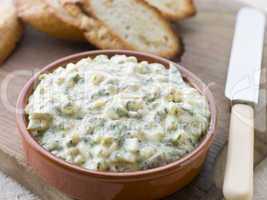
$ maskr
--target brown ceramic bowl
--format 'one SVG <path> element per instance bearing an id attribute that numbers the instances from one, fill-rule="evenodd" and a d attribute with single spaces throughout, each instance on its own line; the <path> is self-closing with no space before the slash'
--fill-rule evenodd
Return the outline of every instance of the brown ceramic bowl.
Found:
<path id="1" fill-rule="evenodd" d="M 206 134 L 197 148 L 192 152 L 180 159 L 167 165 L 143 171 L 118 173 L 110 172 L 104 172 L 88 170 L 74 165 L 54 156 L 37 143 L 37 142 L 26 129 L 27 123 L 27 116 L 22 111 L 27 103 L 28 97 L 32 92 L 34 84 L 37 80 L 38 74 L 54 70 L 56 68 L 71 62 L 75 62 L 88 56 L 93 57 L 100 54 L 104 54 L 110 56 L 117 54 L 124 54 L 128 56 L 133 56 L 137 57 L 139 61 L 145 60 L 149 62 L 156 62 L 168 67 L 171 61 L 149 54 L 131 51 L 109 50 L 93 51 L 80 53 L 60 59 L 45 67 L 37 74 L 28 81 L 22 90 L 17 103 L 17 110 L 16 117 L 18 129 L 22 137 L 23 144 L 28 163 L 43 179 L 63 192 L 74 198 L 82 200 L 90 199 L 103 200 L 115 199 L 118 200 L 142 200 L 159 199 L 173 193 L 189 183 L 199 172 L 206 157 L 207 153 L 215 134 L 216 116 L 216 109 L 214 99 L 210 91 L 203 82 L 185 68 L 178 66 L 185 80 L 207 97 L 211 114 L 210 126 Z"/>

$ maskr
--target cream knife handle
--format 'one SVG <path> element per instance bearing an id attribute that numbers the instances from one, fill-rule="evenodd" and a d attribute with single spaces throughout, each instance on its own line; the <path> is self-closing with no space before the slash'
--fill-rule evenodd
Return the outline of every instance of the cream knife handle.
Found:
<path id="1" fill-rule="evenodd" d="M 223 193 L 226 200 L 252 200 L 253 192 L 253 166 L 254 132 L 254 111 L 252 107 L 248 105 L 242 104 L 237 104 L 232 107 L 229 136 L 228 151 L 224 181 L 223 189 Z"/>

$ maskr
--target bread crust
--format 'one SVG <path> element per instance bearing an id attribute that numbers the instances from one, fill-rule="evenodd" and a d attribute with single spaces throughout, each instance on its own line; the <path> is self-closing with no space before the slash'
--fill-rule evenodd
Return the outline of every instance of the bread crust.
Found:
<path id="1" fill-rule="evenodd" d="M 176 12 L 170 12 L 165 9 L 161 7 L 157 6 L 154 4 L 149 0 L 142 0 L 155 9 L 163 16 L 167 19 L 173 21 L 182 20 L 193 16 L 197 13 L 195 5 L 193 1 L 194 0 L 180 0 L 182 1 L 183 1 L 183 5 L 180 10 L 179 10 Z"/>
<path id="2" fill-rule="evenodd" d="M 167 51 L 162 51 L 157 53 L 157 55 L 164 57 L 168 57 L 167 58 L 181 55 L 182 51 L 181 43 L 180 38 L 172 29 L 171 26 L 161 15 L 148 5 L 142 0 L 135 0 L 136 2 L 141 4 L 147 9 L 154 13 L 155 17 L 157 17 L 159 20 L 161 24 L 163 24 L 164 27 L 166 31 L 171 36 L 174 41 L 174 45 L 172 49 L 170 49 Z M 94 9 L 92 7 L 90 0 L 83 0 L 82 2 L 84 6 L 84 10 L 88 12 L 88 14 L 99 21 L 105 26 L 109 28 L 109 30 L 127 45 L 128 49 L 135 50 L 139 50 L 140 52 L 140 49 L 138 49 L 126 41 L 117 34 L 116 31 L 113 31 L 106 22 L 102 21 L 98 18 L 96 13 Z"/>
<path id="3" fill-rule="evenodd" d="M 16 0 L 16 6 L 19 14 L 18 14 L 21 19 L 25 22 L 28 23 L 39 31 L 47 33 L 49 35 L 60 39 L 76 41 L 86 41 L 84 37 L 83 33 L 80 29 L 75 26 L 71 25 L 73 24 L 66 23 L 55 15 L 51 8 L 48 7 L 43 0 Z"/>
<path id="4" fill-rule="evenodd" d="M 0 41 L 0 64 L 3 63 L 12 52 L 15 48 L 17 43 L 21 37 L 23 30 L 23 29 L 22 25 L 18 19 L 16 14 L 16 10 L 12 0 L 1 0 L 0 15 L 1 15 L 0 24 L 0 36 L 1 40 Z"/>

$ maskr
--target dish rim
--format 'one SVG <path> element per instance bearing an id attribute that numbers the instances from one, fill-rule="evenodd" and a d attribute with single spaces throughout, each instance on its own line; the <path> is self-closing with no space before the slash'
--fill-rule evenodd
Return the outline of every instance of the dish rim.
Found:
<path id="1" fill-rule="evenodd" d="M 167 172 L 171 173 L 173 170 L 178 169 L 182 166 L 187 164 L 199 156 L 206 145 L 209 147 L 215 135 L 217 111 L 215 101 L 212 93 L 205 83 L 194 74 L 180 65 L 172 61 L 152 54 L 135 51 L 123 50 L 95 50 L 93 51 L 88 51 L 77 53 L 58 59 L 42 68 L 29 79 L 21 91 L 17 101 L 16 110 L 16 117 L 17 127 L 20 133 L 29 144 L 33 148 L 46 159 L 58 165 L 58 166 L 77 173 L 98 178 L 122 179 L 137 178 L 146 178 L 157 175 L 166 175 L 161 172 Z M 176 65 L 181 73 L 183 78 L 187 81 L 203 95 L 207 98 L 211 114 L 209 126 L 206 134 L 198 145 L 193 151 L 170 163 L 165 165 L 150 169 L 130 172 L 111 172 L 91 170 L 76 165 L 59 158 L 51 153 L 39 144 L 26 128 L 27 121 L 26 120 L 26 115 L 24 111 L 28 98 L 32 94 L 33 86 L 40 74 L 52 71 L 61 66 L 70 63 L 74 63 L 86 57 L 94 57 L 102 54 L 109 56 L 116 55 L 116 54 L 130 56 L 134 56 L 139 60 L 156 60 L 157 63 L 164 63 L 164 67 L 172 63 Z"/>

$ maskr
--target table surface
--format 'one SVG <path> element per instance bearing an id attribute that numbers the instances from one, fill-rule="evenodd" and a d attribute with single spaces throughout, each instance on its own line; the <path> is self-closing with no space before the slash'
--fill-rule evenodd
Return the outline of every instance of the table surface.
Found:
<path id="1" fill-rule="evenodd" d="M 193 43 L 196 42 L 194 39 L 190 42 L 185 37 L 185 42 L 188 46 L 192 45 L 192 48 L 188 47 L 186 51 L 188 52 L 183 56 L 182 63 L 188 65 L 193 64 L 193 60 L 198 58 L 193 56 L 199 53 L 194 52 Z M 218 178 L 216 180 L 217 186 L 220 187 L 222 179 L 222 173 L 223 169 L 222 168 L 225 156 L 225 149 L 224 149 L 217 163 L 215 174 Z M 210 56 L 209 59 L 212 61 L 208 64 L 216 66 L 216 62 L 223 62 L 225 65 L 227 62 L 227 56 L 224 52 L 217 48 L 209 46 L 210 47 L 206 47 L 203 41 L 200 45 L 204 46 L 204 48 L 210 48 L 214 50 L 223 57 L 219 60 L 215 60 L 219 58 Z M 27 191 L 23 192 L 23 189 L 20 189 L 21 193 L 19 194 L 20 198 L 19 199 L 27 200 L 32 198 L 34 199 L 37 197 L 27 196 L 29 194 Z M 190 30 L 195 26 L 193 21 L 192 26 L 191 26 L 189 21 L 189 25 L 181 28 L 184 35 L 187 31 L 187 34 L 190 34 Z M 17 186 L 11 184 L 11 187 L 5 187 L 6 194 L 9 193 L 11 194 L 18 189 L 16 189 Z M 19 90 L 23 82 L 28 78 L 27 76 L 20 82 L 16 82 L 16 87 L 11 89 Z M 0 188 L 4 188 L 5 182 L 2 180 L 6 180 L 4 175 L 0 174 Z M 264 151 L 259 153 L 259 158 L 256 154 L 256 160 L 259 161 L 261 160 L 263 154 L 265 154 L 265 150 L 261 147 L 260 151 Z M 6 117 L 2 124 L 10 124 L 10 126 L 14 126 L 8 122 L 14 119 L 11 117 Z M 61 54 L 66 55 L 72 53 L 72 49 L 67 47 Z M 233 25 L 231 21 L 227 28 L 230 32 L 226 37 L 230 37 L 232 31 Z M 8 152 L 11 154 L 22 155 L 16 153 L 21 151 L 20 147 L 16 148 L 12 148 L 14 152 Z M 267 4 L 263 1 L 255 0 L 253 3 L 255 4 L 257 1 L 257 5 L 261 6 Z M 198 71 L 200 77 L 204 75 L 200 72 L 205 66 L 201 64 L 201 59 L 199 65 L 200 69 Z M 14 144 L 10 138 L 3 141 L 9 145 L 5 146 L 14 145 Z M 265 168 L 263 164 L 261 164 L 258 170 L 265 172 Z M 61 42 L 51 39 L 50 42 L 61 45 Z M 264 197 L 261 193 L 255 197 L 260 200 Z M 32 43 L 31 46 L 37 49 L 39 48 L 38 44 Z M 16 96 L 10 96 L 12 102 L 15 103 L 16 99 Z M 27 49 L 24 50 L 25 53 L 21 52 L 25 56 L 31 57 L 32 56 L 27 54 Z M 35 61 L 36 66 L 45 64 L 43 63 L 38 63 L 38 61 Z M 5 70 L 1 72 L 0 77 L 4 78 L 6 74 L 2 74 Z M 26 65 L 31 65 L 32 61 L 29 59 Z M 0 191 L 0 199 L 7 199 L 2 197 L 3 194 Z M 57 58 L 52 56 L 53 57 L 49 57 L 50 61 L 51 61 Z M 22 160 L 25 158 L 21 157 L 17 157 L 18 160 Z M 48 51 L 57 51 L 57 49 L 52 49 L 52 48 Z M 218 41 L 219 45 L 223 46 L 222 42 Z M 38 55 L 34 55 L 36 60 L 38 60 Z M 84 49 L 84 45 L 77 48 Z M 214 20 L 211 20 L 211 24 L 215 22 Z M 205 17 L 205 14 L 204 14 L 199 17 Z M 212 28 L 209 28 L 209 31 L 213 31 Z M 10 64 L 11 69 L 8 69 L 12 71 L 12 65 Z M 14 195 L 10 198 L 10 199 L 14 199 Z M 205 30 L 203 28 L 200 32 Z M 221 90 L 223 88 L 216 88 Z M 226 19 L 228 16 L 226 13 Z M 24 51 L 21 48 L 20 51 Z M 212 59 L 215 59 L 213 63 Z M 49 60 L 45 61 L 49 63 Z M 220 74 L 216 75 L 219 77 Z M 217 28 L 220 26 L 218 24 Z M 42 41 L 43 36 L 41 36 Z M 229 43 L 227 47 L 231 44 Z M 223 74 L 225 70 L 223 69 Z M 9 65 L 9 62 L 6 63 Z M 3 119 L 5 118 L 1 118 L 1 120 Z M 250 0 L 243 0 L 248 1 Z M 191 70 L 194 71 L 194 69 Z M 25 67 L 25 62 L 24 65 Z M 262 179 L 261 182 L 262 184 Z"/>

